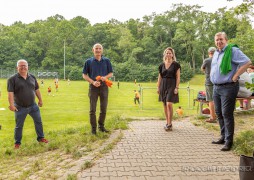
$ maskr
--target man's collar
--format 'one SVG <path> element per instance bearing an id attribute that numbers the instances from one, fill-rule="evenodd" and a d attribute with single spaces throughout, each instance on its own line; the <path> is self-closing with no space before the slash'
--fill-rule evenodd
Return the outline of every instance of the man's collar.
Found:
<path id="1" fill-rule="evenodd" d="M 225 50 L 228 45 L 227 43 L 222 50 L 222 51 L 226 51 Z"/>
<path id="2" fill-rule="evenodd" d="M 96 57 L 93 57 L 94 60 L 99 61 L 99 62 L 103 60 L 103 56 L 101 56 L 100 60 L 96 59 Z"/>
<path id="3" fill-rule="evenodd" d="M 23 77 L 20 73 L 16 73 L 18 74 L 18 77 Z M 27 77 L 31 76 L 29 75 L 31 74 L 27 73 Z"/>
<path id="4" fill-rule="evenodd" d="M 228 45 L 227 43 L 221 50 L 221 51 L 218 49 L 217 48 L 217 52 L 224 52 L 226 48 Z"/>

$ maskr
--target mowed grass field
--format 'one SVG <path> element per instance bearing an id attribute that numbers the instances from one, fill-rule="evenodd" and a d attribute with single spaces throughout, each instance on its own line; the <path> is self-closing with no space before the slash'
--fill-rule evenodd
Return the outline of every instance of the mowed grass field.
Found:
<path id="1" fill-rule="evenodd" d="M 89 112 L 88 83 L 85 81 L 72 81 L 68 86 L 68 82 L 60 79 L 58 92 L 56 92 L 53 79 L 44 79 L 44 86 L 40 86 L 43 102 L 43 107 L 40 108 L 41 112 L 45 136 L 50 140 L 55 137 L 51 135 L 52 131 L 56 134 L 71 129 L 83 129 L 84 133 L 90 133 Z M 133 83 L 135 82 L 120 82 L 119 90 L 115 82 L 109 90 L 109 96 L 108 111 L 106 121 L 106 126 L 112 130 L 116 128 L 114 122 L 116 117 L 120 117 L 124 119 L 139 117 L 154 117 L 164 119 L 162 103 L 158 101 L 158 95 L 156 91 L 156 82 L 145 83 L 141 82 Z M 5 110 L 0 110 L 0 124 L 2 127 L 0 131 L 0 151 L 10 148 L 13 148 L 14 140 L 14 128 L 15 126 L 14 113 L 8 110 L 8 105 L 9 107 L 7 92 L 7 79 L 0 79 L 0 87 L 1 91 L 0 104 L 0 108 L 5 108 Z M 196 98 L 197 90 L 204 90 L 204 76 L 202 75 L 194 77 L 190 83 L 181 84 L 179 92 L 180 96 L 180 103 L 174 105 L 174 111 L 179 105 L 183 108 L 186 116 L 197 114 L 197 105 L 193 108 L 193 99 Z M 36 136 L 33 122 L 30 116 L 28 116 L 24 124 L 22 145 L 30 146 L 30 143 L 36 143 Z M 143 90 L 143 101 L 142 105 L 134 105 L 134 90 L 139 90 L 139 83 Z M 48 95 L 47 90 L 48 86 L 52 86 L 52 91 L 51 95 Z M 189 95 L 186 87 L 190 86 L 190 93 Z M 97 117 L 99 114 L 99 109 L 97 111 Z M 38 79 L 39 83 L 40 85 L 40 79 Z M 99 108 L 99 104 L 96 106 Z"/>
<path id="2" fill-rule="evenodd" d="M 24 124 L 22 144 L 19 150 L 14 150 L 14 128 L 15 126 L 14 113 L 8 110 L 8 101 L 6 83 L 7 79 L 0 79 L 0 88 L 1 92 L 0 103 L 0 109 L 5 108 L 5 110 L 0 110 L 0 123 L 1 127 L 0 134 L 0 174 L 7 179 L 27 179 L 31 176 L 36 175 L 44 179 L 56 179 L 59 177 L 57 173 L 59 168 L 64 172 L 71 167 L 66 158 L 73 161 L 90 154 L 95 151 L 95 157 L 100 157 L 109 150 L 113 148 L 115 143 L 120 140 L 123 134 L 121 132 L 115 140 L 98 152 L 96 151 L 110 136 L 110 134 L 98 132 L 96 136 L 90 134 L 89 111 L 88 84 L 86 81 L 72 81 L 70 85 L 64 80 L 59 80 L 59 92 L 55 91 L 53 79 L 44 80 L 44 86 L 40 88 L 44 104 L 42 108 L 40 108 L 43 122 L 45 137 L 49 140 L 49 144 L 41 144 L 36 141 L 36 135 L 32 119 L 28 116 Z M 112 131 L 119 129 L 128 129 L 128 120 L 143 118 L 157 118 L 165 121 L 163 110 L 162 103 L 158 101 L 158 95 L 156 91 L 156 82 L 145 83 L 141 82 L 134 83 L 132 82 L 120 82 L 120 88 L 118 89 L 116 83 L 109 90 L 109 100 L 108 111 L 106 121 L 106 128 Z M 197 126 L 202 126 L 212 131 L 219 136 L 219 127 L 218 123 L 205 123 L 204 119 L 198 113 L 198 106 L 193 106 L 193 99 L 195 99 L 198 91 L 204 90 L 204 75 L 196 75 L 189 83 L 181 83 L 179 92 L 180 98 L 180 103 L 174 105 L 174 111 L 179 105 L 183 108 L 185 116 L 191 116 L 190 121 Z M 233 149 L 238 154 L 252 155 L 254 144 L 254 130 L 254 111 L 248 111 L 235 115 L 236 129 L 236 136 Z M 139 83 L 142 88 L 143 96 L 142 100 L 144 102 L 140 106 L 134 104 L 134 90 L 139 90 Z M 85 161 L 81 168 L 84 169 L 93 165 L 93 161 Z M 52 92 L 50 96 L 47 93 L 48 86 L 52 86 Z M 177 120 L 176 115 L 173 120 Z M 96 113 L 99 114 L 99 108 Z"/>

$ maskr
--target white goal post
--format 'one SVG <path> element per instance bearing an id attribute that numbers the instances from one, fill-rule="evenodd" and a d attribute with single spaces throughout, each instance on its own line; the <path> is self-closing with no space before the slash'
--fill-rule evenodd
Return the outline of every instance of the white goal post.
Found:
<path id="1" fill-rule="evenodd" d="M 57 78 L 58 76 L 58 72 L 38 72 L 37 77 L 40 78 L 46 78 L 50 77 Z"/>
<path id="2" fill-rule="evenodd" d="M 115 76 L 112 76 L 110 79 L 110 80 L 115 82 Z"/>
<path id="3" fill-rule="evenodd" d="M 153 87 L 140 87 L 139 91 L 140 93 L 141 98 L 140 99 L 140 107 L 142 110 L 145 109 L 155 109 L 157 108 L 156 103 L 157 105 L 159 101 L 157 92 L 157 88 Z M 182 101 L 184 98 L 186 102 L 185 107 L 185 108 L 189 109 L 193 109 L 194 108 L 193 101 L 195 98 L 195 93 L 194 89 L 190 89 L 189 87 L 181 88 L 179 88 L 179 93 L 182 95 L 178 98 L 183 98 Z M 181 99 L 180 100 L 181 103 Z"/>

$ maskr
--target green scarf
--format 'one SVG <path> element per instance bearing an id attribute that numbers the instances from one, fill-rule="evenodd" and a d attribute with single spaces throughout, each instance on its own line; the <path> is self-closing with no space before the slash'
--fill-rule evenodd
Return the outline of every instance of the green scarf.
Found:
<path id="1" fill-rule="evenodd" d="M 224 74 L 225 75 L 229 73 L 232 69 L 231 65 L 232 53 L 232 47 L 239 47 L 235 44 L 228 44 L 224 51 L 224 55 L 222 59 L 221 65 L 220 66 L 220 70 L 221 74 Z"/>

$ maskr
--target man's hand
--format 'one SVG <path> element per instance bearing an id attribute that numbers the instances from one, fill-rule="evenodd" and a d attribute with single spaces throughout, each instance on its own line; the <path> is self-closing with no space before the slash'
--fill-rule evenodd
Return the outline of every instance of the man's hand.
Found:
<path id="1" fill-rule="evenodd" d="M 238 80 L 238 76 L 233 76 L 232 80 L 233 82 L 237 82 Z"/>
<path id="2" fill-rule="evenodd" d="M 39 101 L 38 104 L 39 107 L 42 107 L 43 105 L 42 101 Z"/>
<path id="3" fill-rule="evenodd" d="M 13 105 L 11 105 L 10 104 L 9 109 L 14 112 L 19 110 Z"/>
<path id="4" fill-rule="evenodd" d="M 106 81 L 108 79 L 106 77 L 102 76 L 101 79 L 102 81 Z"/>
<path id="5" fill-rule="evenodd" d="M 93 84 L 95 87 L 98 87 L 102 84 L 98 81 L 94 81 Z"/>

